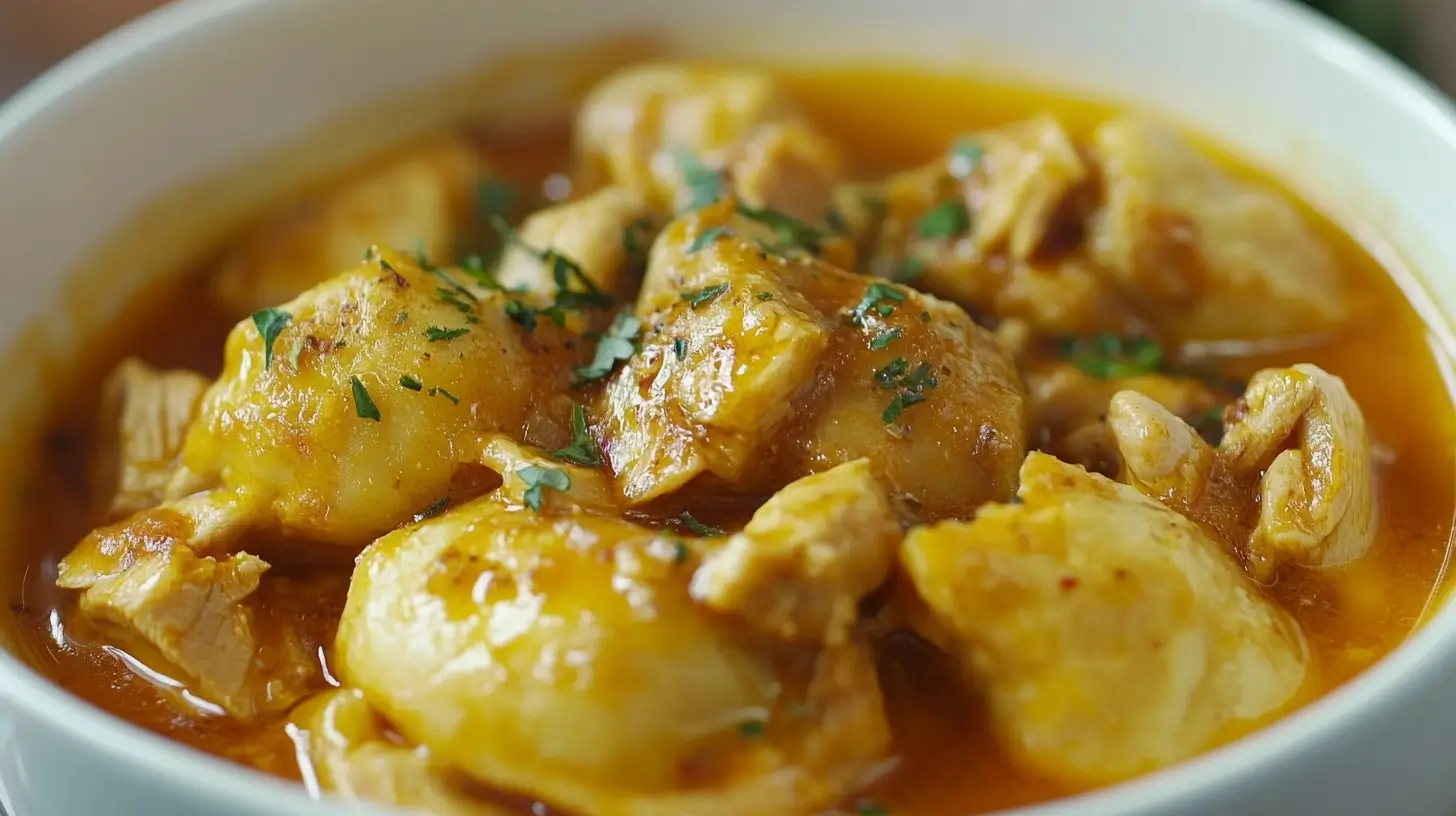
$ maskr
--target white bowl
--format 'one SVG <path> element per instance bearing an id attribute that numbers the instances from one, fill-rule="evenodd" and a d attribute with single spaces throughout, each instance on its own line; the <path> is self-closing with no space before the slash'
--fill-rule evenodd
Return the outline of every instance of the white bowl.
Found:
<path id="1" fill-rule="evenodd" d="M 448 81 L 499 55 L 559 47 L 616 33 L 655 29 L 705 55 L 790 57 L 814 61 L 877 58 L 986 68 L 1165 111 L 1262 164 L 1365 234 L 1384 257 L 1405 259 L 1438 307 L 1427 314 L 1445 343 L 1444 313 L 1456 311 L 1456 231 L 1449 227 L 1456 181 L 1456 121 L 1447 102 L 1401 67 L 1312 15 L 1281 3 L 1240 0 L 783 0 L 618 0 L 431 0 L 427 4 L 388 0 L 188 0 L 141 20 L 75 56 L 0 110 L 0 349 L 9 350 L 0 401 L 0 427 L 17 428 L 36 420 L 43 346 L 64 355 L 81 329 L 114 313 L 146 280 L 196 250 L 193 238 L 132 247 L 126 261 L 109 270 L 101 292 L 68 284 L 114 232 L 165 194 L 300 141 L 367 103 Z M 1456 728 L 1456 609 L 1446 608 L 1383 662 L 1341 690 L 1245 740 L 1159 774 L 1042 808 L 1060 813 L 1433 813 L 1456 803 L 1456 751 L 1447 746 Z M 74 699 L 8 654 L 0 651 L 0 800 L 13 816 L 100 814 L 310 814 L 328 812 L 297 788 L 200 754 L 142 731 Z M 224 220 L 274 194 L 277 185 L 259 181 L 195 200 L 181 221 Z"/>

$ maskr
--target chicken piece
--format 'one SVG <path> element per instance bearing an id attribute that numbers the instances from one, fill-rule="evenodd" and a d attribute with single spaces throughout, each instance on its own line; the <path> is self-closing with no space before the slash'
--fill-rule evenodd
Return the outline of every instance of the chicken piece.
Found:
<path id="1" fill-rule="evenodd" d="M 164 491 L 177 469 L 179 456 L 188 426 L 196 416 L 203 393 L 210 383 L 205 377 L 187 370 L 160 371 L 135 358 L 126 359 L 115 368 L 103 386 L 97 452 L 93 462 L 93 492 L 106 502 L 102 515 L 108 522 L 157 505 L 164 500 Z"/>
<path id="2" fill-rule="evenodd" d="M 1149 372 L 1099 379 L 1070 363 L 1057 361 L 1027 367 L 1025 376 L 1031 447 L 1109 477 L 1117 477 L 1122 468 L 1122 460 L 1107 421 L 1109 405 L 1114 395 L 1123 391 L 1133 391 L 1146 395 L 1186 421 L 1201 427 L 1219 423 L 1214 414 L 1233 398 L 1218 393 L 1200 380 Z"/>
<path id="3" fill-rule="evenodd" d="M 466 140 L 451 137 L 419 145 L 372 167 L 367 173 L 342 180 L 258 223 L 220 260 L 214 272 L 213 292 L 216 299 L 230 314 L 245 315 L 262 308 L 282 304 L 356 264 L 367 248 L 374 244 L 409 251 L 421 248 L 438 261 L 455 256 L 462 225 L 471 218 L 474 187 L 489 171 L 482 158 Z"/>
<path id="4" fill-rule="evenodd" d="M 902 553 L 902 566 L 939 624 L 948 629 L 955 653 L 976 688 L 984 690 L 997 731 L 1025 763 L 1053 778 L 1078 785 L 1105 783 L 1186 759 L 1271 717 L 1293 701 L 1309 669 L 1309 650 L 1295 621 L 1258 593 L 1218 544 L 1197 525 L 1128 487 L 1042 454 L 1031 453 L 1021 471 L 1020 504 L 984 507 L 972 522 L 948 522 L 911 531 Z"/>
<path id="5" fill-rule="evenodd" d="M 1216 449 L 1160 406 L 1134 394 L 1118 394 L 1111 403 L 1109 420 L 1133 487 L 1216 531 L 1235 549 L 1256 581 L 1269 582 L 1284 562 L 1312 568 L 1338 567 L 1362 557 L 1374 542 L 1376 523 L 1372 450 L 1363 415 L 1341 380 L 1313 365 L 1301 364 L 1286 369 L 1266 369 L 1253 376 L 1243 397 L 1224 414 L 1224 435 Z"/>
<path id="6" fill-rule="evenodd" d="M 738 196 L 751 206 L 772 208 L 820 227 L 827 223 L 831 190 L 841 180 L 843 160 L 837 146 L 810 126 L 794 102 L 765 73 L 712 70 L 656 62 L 622 69 L 601 82 L 583 105 L 576 129 L 577 152 L 601 168 L 610 182 L 645 192 L 659 209 L 683 210 L 694 203 L 703 173 L 726 172 Z"/>
<path id="7" fill-rule="evenodd" d="M 1332 256 L 1304 220 L 1296 206 L 1277 191 L 1232 176 L 1170 128 L 1135 118 L 1119 118 L 1102 124 L 1092 135 L 1091 149 L 1104 177 L 1105 203 L 1091 221 L 1088 241 L 1092 257 L 1115 277 L 1162 329 L 1181 340 L 1264 339 L 1295 336 L 1334 329 L 1350 315 L 1349 293 Z"/>
<path id="8" fill-rule="evenodd" d="M 486 436 L 482 450 L 481 463 L 501 476 L 502 482 L 496 496 L 517 508 L 535 505 L 542 509 L 559 512 L 578 508 L 613 514 L 619 512 L 611 480 L 599 467 L 573 464 L 562 457 L 574 455 L 565 451 L 549 454 L 541 450 L 518 444 L 505 435 Z M 588 454 L 597 454 L 597 465 L 601 461 L 594 442 L 587 436 Z M 541 480 L 543 476 L 566 486 L 554 487 Z"/>
<path id="9" fill-rule="evenodd" d="M 358 689 L 405 737 L 484 784 L 582 814 L 670 814 L 813 813 L 860 787 L 885 757 L 890 738 L 872 660 L 859 643 L 822 651 L 763 638 L 695 605 L 686 588 L 693 567 L 675 538 L 618 519 L 592 515 L 548 515 L 512 510 L 488 497 L 379 539 L 359 559 L 337 643 L 336 664 L 343 682 Z"/>
<path id="10" fill-rule="evenodd" d="M 483 436 L 500 433 L 553 449 L 569 443 L 570 371 L 582 354 L 578 337 L 544 320 L 529 333 L 505 312 L 506 293 L 471 289 L 464 275 L 422 270 L 387 250 L 373 261 L 315 288 L 280 310 L 239 324 L 228 337 L 224 373 L 207 393 L 181 453 L 184 467 L 168 490 L 171 497 L 203 490 L 215 499 L 143 512 L 119 527 L 97 531 L 95 547 L 133 547 L 156 518 L 186 510 L 181 542 L 200 549 L 205 529 L 211 546 L 221 547 L 252 529 L 337 548 L 344 557 L 455 491 L 477 495 L 485 489 L 471 483 L 465 465 L 481 461 Z M 271 343 L 259 331 L 271 327 Z M 207 520 L 186 514 L 209 513 Z"/>
<path id="11" fill-rule="evenodd" d="M 1048 115 L 963 137 L 946 155 L 916 169 L 895 175 L 878 185 L 844 187 L 835 193 L 835 203 L 849 233 L 857 238 L 869 274 L 913 283 L 918 288 L 953 300 L 969 309 L 1025 320 L 1038 330 L 1061 333 L 1130 330 L 1136 322 L 1115 288 L 1093 265 L 1079 257 L 1056 254 L 1068 241 L 1060 236 L 1077 223 L 1087 192 L 1088 169 L 1060 122 Z"/>
<path id="12" fill-rule="evenodd" d="M 602 445 L 626 502 L 635 505 L 694 487 L 674 499 L 708 503 L 729 495 L 765 496 L 802 476 L 866 457 L 904 519 L 952 517 L 968 513 L 984 501 L 1009 497 L 1024 449 L 1022 402 L 1013 365 L 997 341 L 957 307 L 909 289 L 847 273 L 811 256 L 809 236 L 789 250 L 774 230 L 725 201 L 701 209 L 670 224 L 654 246 L 636 313 L 650 329 L 637 353 L 608 383 L 600 425 Z"/>
<path id="13" fill-rule="evenodd" d="M 207 555 L 186 547 L 166 543 L 186 533 L 156 524 L 145 530 L 129 529 L 133 546 L 117 548 L 82 545 L 59 563 L 57 586 L 80 591 L 79 611 L 163 675 L 173 677 L 193 696 L 214 704 L 236 719 L 247 720 L 286 709 L 323 683 L 316 657 L 319 648 L 331 635 L 338 604 L 330 617 L 330 595 L 343 599 L 342 581 L 332 588 L 316 582 L 305 592 L 292 579 L 264 579 L 270 565 L 248 553 Z M 184 525 L 181 514 L 172 514 L 173 525 Z"/>
<path id="14" fill-rule="evenodd" d="M 379 717 L 357 689 L 339 689 L 325 692 L 299 706 L 290 717 L 290 733 L 297 747 L 305 778 L 316 780 L 320 791 L 351 801 L 392 806 L 442 816 L 509 816 L 517 811 L 472 797 L 461 790 L 454 770 L 433 760 L 426 749 L 401 746 L 386 733 Z"/>
<path id="15" fill-rule="evenodd" d="M 762 506 L 744 529 L 710 554 L 692 577 L 691 592 L 696 600 L 720 612 L 740 614 L 751 626 L 790 641 L 821 642 L 835 647 L 847 643 L 860 600 L 886 581 L 903 534 L 883 489 L 876 481 L 868 459 L 859 459 L 792 482 Z"/>
<path id="16" fill-rule="evenodd" d="M 652 239 L 656 231 L 647 200 L 638 190 L 612 185 L 583 198 L 538 211 L 527 218 L 516 234 L 517 241 L 506 250 L 497 274 L 501 283 L 509 288 L 521 287 L 554 298 L 559 288 L 554 276 L 554 264 L 542 259 L 540 252 L 548 249 L 573 261 L 585 277 L 598 289 L 627 299 L 634 291 Z"/>

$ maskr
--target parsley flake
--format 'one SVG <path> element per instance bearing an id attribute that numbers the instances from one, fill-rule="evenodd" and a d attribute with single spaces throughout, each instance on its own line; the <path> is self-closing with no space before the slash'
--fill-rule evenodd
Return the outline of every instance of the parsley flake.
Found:
<path id="1" fill-rule="evenodd" d="M 757 293 L 756 298 L 760 301 L 769 301 L 774 300 L 775 296 L 772 292 L 765 291 Z"/>
<path id="2" fill-rule="evenodd" d="M 444 496 L 423 510 L 412 517 L 412 521 L 416 523 L 438 515 L 448 506 L 449 500 L 449 496 Z"/>
<path id="3" fill-rule="evenodd" d="M 881 317 L 886 317 L 893 313 L 896 303 L 905 302 L 906 294 L 892 285 L 877 282 L 871 284 L 866 288 L 865 293 L 861 300 L 852 310 L 850 314 L 851 323 L 862 327 L 864 319 L 871 310 Z"/>
<path id="4" fill-rule="evenodd" d="M 635 266 L 645 262 L 647 257 L 653 230 L 653 220 L 648 216 L 642 216 L 628 224 L 622 231 L 622 241 L 628 264 Z"/>
<path id="5" fill-rule="evenodd" d="M 950 238 L 966 230 L 969 225 L 969 213 L 964 202 L 958 199 L 950 199 L 940 203 L 920 217 L 916 223 L 916 231 L 919 236 L 933 239 Z"/>
<path id="6" fill-rule="evenodd" d="M 725 190 L 724 180 L 719 172 L 709 169 L 690 151 L 684 149 L 677 151 L 677 163 L 684 182 L 691 196 L 685 210 L 695 210 L 713 203 L 724 196 Z"/>
<path id="7" fill-rule="evenodd" d="M 874 372 L 874 378 L 881 387 L 887 389 L 895 387 L 899 380 L 908 371 L 908 364 L 904 357 L 898 357 L 890 363 Z"/>
<path id="8" fill-rule="evenodd" d="M 273 357 L 274 344 L 278 336 L 291 322 L 292 318 L 291 314 L 283 310 L 275 308 L 266 308 L 253 313 L 252 320 L 264 342 L 265 371 L 271 367 L 271 361 Z"/>
<path id="9" fill-rule="evenodd" d="M 1166 362 L 1166 356 L 1162 348 L 1153 340 L 1143 337 L 1122 337 L 1113 334 L 1103 333 L 1089 337 L 1074 337 L 1061 342 L 1061 351 L 1078 369 L 1097 379 L 1112 379 L 1145 375 L 1162 370 Z"/>
<path id="10" fill-rule="evenodd" d="M 579 384 L 604 378 L 611 374 L 619 362 L 630 359 L 637 349 L 636 341 L 641 329 L 641 321 L 627 311 L 621 311 L 614 319 L 612 324 L 598 342 L 593 360 L 589 366 L 576 369 Z"/>
<path id="11" fill-rule="evenodd" d="M 424 333 L 424 335 L 430 342 L 443 341 L 450 341 L 468 333 L 469 328 L 444 329 L 430 325 Z"/>
<path id="12" fill-rule="evenodd" d="M 901 356 L 875 372 L 874 377 L 879 387 L 887 389 L 900 389 L 882 413 L 882 420 L 887 425 L 895 422 L 907 408 L 925 401 L 924 393 L 937 387 L 939 383 L 933 374 L 933 370 L 929 362 L 923 362 L 910 372 L 908 362 Z"/>
<path id="13" fill-rule="evenodd" d="M 573 403 L 571 421 L 573 440 L 572 445 L 552 452 L 558 459 L 587 467 L 602 466 L 603 462 L 597 443 L 588 433 L 584 407 L 578 403 Z"/>
<path id="14" fill-rule="evenodd" d="M 924 259 L 912 256 L 904 259 L 895 269 L 891 278 L 897 282 L 910 282 L 922 276 L 925 270 L 925 263 Z"/>
<path id="15" fill-rule="evenodd" d="M 685 359 L 687 348 L 687 341 L 683 338 L 679 337 L 674 339 L 673 344 L 673 349 L 677 360 L 681 361 Z"/>
<path id="16" fill-rule="evenodd" d="M 680 520 L 684 526 L 697 535 L 706 537 L 721 536 L 726 533 L 723 529 L 705 524 L 697 519 L 689 511 L 685 511 L 680 515 Z"/>
<path id="17" fill-rule="evenodd" d="M 423 390 L 423 383 L 411 375 L 405 374 L 400 377 L 399 383 L 401 387 L 417 392 Z"/>
<path id="18" fill-rule="evenodd" d="M 729 229 L 724 226 L 715 226 L 701 232 L 690 245 L 686 254 L 692 254 L 701 250 L 716 241 L 718 238 L 730 233 Z"/>
<path id="19" fill-rule="evenodd" d="M 522 302 L 517 300 L 508 300 L 504 307 L 504 311 L 510 319 L 520 325 L 528 333 L 532 332 L 537 324 L 535 309 Z"/>
<path id="20" fill-rule="evenodd" d="M 686 562 L 689 556 L 689 549 L 686 543 L 680 540 L 673 540 L 674 553 L 673 558 L 673 564 L 681 564 Z"/>
<path id="21" fill-rule="evenodd" d="M 497 179 L 487 179 L 478 184 L 475 191 L 475 204 L 477 217 L 483 222 L 495 217 L 504 217 L 511 211 L 519 197 L 518 192 L 513 184 Z"/>
<path id="22" fill-rule="evenodd" d="M 764 721 L 756 719 L 749 719 L 738 724 L 738 732 L 740 737 L 746 740 L 757 740 L 765 737 L 767 725 Z"/>
<path id="23" fill-rule="evenodd" d="M 379 409 L 372 399 L 365 386 L 357 376 L 351 376 L 351 382 L 352 394 L 356 409 L 356 413 L 358 417 L 375 421 L 381 421 L 381 415 Z"/>
<path id="24" fill-rule="evenodd" d="M 778 242 L 771 244 L 761 244 L 766 250 L 780 254 L 793 251 L 800 251 L 815 255 L 821 250 L 827 234 L 799 220 L 771 208 L 758 209 L 740 205 L 737 210 L 741 215 L 773 229 Z"/>
<path id="25" fill-rule="evenodd" d="M 882 419 L 885 424 L 892 424 L 897 420 L 906 408 L 924 401 L 925 397 L 920 394 L 906 391 L 896 395 L 882 413 Z"/>
<path id="26" fill-rule="evenodd" d="M 870 347 L 873 350 L 882 350 L 888 347 L 890 343 L 901 337 L 901 328 L 895 328 L 888 331 L 882 332 L 876 336 L 871 340 Z"/>
<path id="27" fill-rule="evenodd" d="M 443 388 L 437 387 L 430 387 L 428 394 L 430 397 L 443 396 L 448 399 L 454 404 L 457 405 L 460 403 L 460 399 Z"/>
<path id="28" fill-rule="evenodd" d="M 690 304 L 691 308 L 696 310 L 709 303 L 729 290 L 730 283 L 721 283 L 690 291 L 682 292 L 680 296 L 682 300 Z"/>
<path id="29" fill-rule="evenodd" d="M 402 325 L 407 318 L 407 311 L 401 311 L 397 313 L 395 320 L 395 325 Z"/>
<path id="30" fill-rule="evenodd" d="M 571 478 L 562 468 L 548 468 L 532 465 L 521 469 L 516 473 L 527 487 L 523 495 L 525 505 L 534 511 L 540 512 L 543 496 L 543 489 L 548 487 L 563 492 L 568 491 L 571 486 Z"/>

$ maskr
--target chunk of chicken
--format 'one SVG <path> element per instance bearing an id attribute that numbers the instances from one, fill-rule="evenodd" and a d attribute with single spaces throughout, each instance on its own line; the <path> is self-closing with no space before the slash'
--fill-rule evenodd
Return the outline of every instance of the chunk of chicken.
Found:
<path id="1" fill-rule="evenodd" d="M 543 510 L 561 512 L 573 509 L 586 509 L 614 515 L 620 511 L 610 478 L 598 467 L 589 467 L 562 461 L 560 454 L 553 455 L 539 449 L 519 444 L 505 435 L 485 436 L 480 462 L 499 475 L 503 481 L 495 495 L 518 508 L 537 503 Z M 537 486 L 542 471 L 556 471 L 564 478 L 565 488 L 551 489 Z"/>
<path id="2" fill-rule="evenodd" d="M 609 186 L 577 200 L 540 210 L 527 218 L 517 233 L 517 241 L 507 249 L 498 272 L 499 282 L 508 287 L 522 287 L 553 298 L 558 290 L 553 264 L 539 254 L 548 249 L 573 261 L 597 289 L 626 298 L 634 291 L 650 245 L 656 231 L 646 197 L 640 192 L 629 187 Z"/>
<path id="3" fill-rule="evenodd" d="M 216 500 L 184 505 L 190 511 L 213 513 L 206 522 L 189 516 L 193 547 L 207 528 L 213 545 L 223 547 L 249 530 L 271 531 L 352 552 L 453 492 L 480 494 L 464 465 L 480 461 L 483 436 L 498 433 L 553 449 L 569 443 L 570 369 L 583 350 L 576 336 L 544 320 L 529 333 L 506 314 L 507 295 L 498 291 L 472 291 L 464 275 L 418 269 L 393 252 L 307 292 L 284 308 L 286 325 L 268 345 L 253 319 L 239 324 L 228 337 L 224 373 L 207 393 L 181 453 L 185 467 L 168 490 L 173 496 L 205 490 Z M 138 537 L 128 530 L 145 528 L 178 509 L 168 504 L 133 517 L 127 524 L 92 535 L 115 538 L 102 547 L 130 547 Z"/>
<path id="4" fill-rule="evenodd" d="M 1113 285 L 1103 280 L 1095 266 L 1076 256 L 1057 256 L 1059 235 L 1077 224 L 1086 194 L 1089 171 L 1062 125 L 1048 114 L 976 134 L 962 139 L 949 153 L 917 169 L 894 175 L 880 185 L 844 187 L 836 193 L 836 203 L 850 233 L 857 238 L 869 273 L 907 282 L 972 309 L 1024 320 L 1039 330 L 1063 333 L 1130 329 L 1135 322 Z"/>
<path id="5" fill-rule="evenodd" d="M 1217 393 L 1201 380 L 1149 372 L 1100 380 L 1067 361 L 1028 366 L 1024 374 L 1026 387 L 1031 447 L 1109 477 L 1117 477 L 1122 470 L 1122 460 L 1107 420 L 1110 403 L 1114 395 L 1125 390 L 1146 395 L 1189 423 L 1204 425 L 1231 398 Z"/>
<path id="6" fill-rule="evenodd" d="M 862 599 L 887 579 L 902 533 L 889 500 L 875 478 L 869 460 L 859 459 L 792 482 L 762 506 L 744 529 L 708 555 L 693 577 L 690 589 L 694 598 L 717 611 L 739 614 L 754 627 L 787 640 L 841 645 L 847 642 Z"/>
<path id="7" fill-rule="evenodd" d="M 509 816 L 516 811 L 472 797 L 462 791 L 453 769 L 433 760 L 426 749 L 401 746 L 387 734 L 377 714 L 357 689 L 339 689 L 325 692 L 299 706 L 290 716 L 291 733 L 298 748 L 300 764 L 306 768 L 306 777 L 315 780 L 321 791 L 347 800 L 386 805 L 443 816 Z"/>
<path id="8" fill-rule="evenodd" d="M 1271 580 L 1280 563 L 1319 568 L 1342 566 L 1364 555 L 1374 541 L 1376 511 L 1371 443 L 1360 409 L 1340 379 L 1313 365 L 1301 364 L 1290 368 L 1261 370 L 1251 380 L 1243 398 L 1225 413 L 1223 442 L 1215 449 L 1164 408 L 1135 394 L 1118 394 L 1112 401 L 1108 417 L 1133 487 L 1219 532 L 1239 553 L 1251 575 L 1261 581 Z"/>
<path id="9" fill-rule="evenodd" d="M 105 501 L 103 517 L 111 521 L 162 503 L 166 487 L 179 466 L 179 456 L 188 427 L 197 414 L 201 398 L 210 381 L 190 370 L 158 370 L 135 358 L 128 358 L 116 367 L 103 385 L 97 451 L 93 464 L 94 493 Z"/>
<path id="10" fill-rule="evenodd" d="M 911 531 L 903 549 L 902 566 L 938 622 L 948 631 L 956 654 L 975 686 L 985 691 L 998 732 L 1028 764 L 1047 775 L 1076 784 L 1109 782 L 1187 758 L 1272 716 L 1293 701 L 1308 670 L 1309 654 L 1298 624 L 1257 592 L 1219 545 L 1198 526 L 1130 488 L 1043 454 L 1031 453 L 1021 471 L 1020 504 L 984 507 L 973 522 L 950 522 Z"/>
<path id="11" fill-rule="evenodd" d="M 1350 315 L 1349 292 L 1329 251 L 1307 225 L 1296 206 L 1275 190 L 1233 176 L 1170 128 L 1135 118 L 1119 118 L 1102 124 L 1094 133 L 1090 145 L 1104 179 L 1105 203 L 1092 220 L 1088 237 L 1091 253 L 1164 331 L 1183 340 L 1260 339 L 1292 336 L 1334 329 Z"/>
<path id="12" fill-rule="evenodd" d="M 416 146 L 358 176 L 341 180 L 254 225 L 220 261 L 214 272 L 214 296 L 230 313 L 241 315 L 286 302 L 358 263 L 365 250 L 374 244 L 410 251 L 421 247 L 438 261 L 455 256 L 462 226 L 470 218 L 475 185 L 489 171 L 482 158 L 466 140 L 451 137 Z"/>
<path id="13" fill-rule="evenodd" d="M 795 104 L 766 73 L 714 70 L 659 63 L 624 68 L 602 81 L 583 104 L 576 128 L 577 152 L 602 169 L 609 181 L 646 192 L 658 208 L 683 209 L 695 199 L 695 169 L 727 173 L 739 198 L 756 207 L 769 207 L 822 226 L 828 216 L 830 191 L 841 179 L 843 160 L 837 146 L 809 125 Z"/>
<path id="14" fill-rule="evenodd" d="M 315 654 L 331 633 L 329 588 L 318 585 L 301 595 L 297 584 L 287 579 L 264 579 L 269 564 L 248 553 L 205 555 L 187 547 L 168 544 L 187 532 L 164 527 L 159 513 L 147 530 L 127 529 L 130 547 L 107 547 L 84 543 L 60 562 L 57 583 L 63 588 L 80 590 L 79 611 L 128 647 L 134 656 L 180 682 L 185 690 L 243 721 L 285 709 L 323 683 Z M 185 525 L 182 514 L 172 513 L 171 525 Z M 332 592 L 342 601 L 341 580 Z"/>
<path id="15" fill-rule="evenodd" d="M 866 457 L 904 518 L 942 518 L 967 513 L 982 502 L 1009 496 L 1024 449 L 1022 401 L 1012 363 L 994 338 L 957 307 L 908 289 L 849 274 L 801 251 L 782 249 L 780 233 L 724 201 L 691 214 L 669 225 L 654 247 L 637 310 L 649 331 L 636 355 L 608 383 L 601 426 L 602 444 L 625 500 L 635 505 L 678 492 L 699 479 L 684 496 L 708 503 L 725 494 L 767 495 L 798 477 Z"/>
<path id="16" fill-rule="evenodd" d="M 822 651 L 759 637 L 693 604 L 686 587 L 692 568 L 670 536 L 602 515 L 552 516 L 514 510 L 488 497 L 379 539 L 359 559 L 337 643 L 337 670 L 409 739 L 485 784 L 583 814 L 666 814 L 813 813 L 862 785 L 888 750 L 889 736 L 872 660 L 858 644 Z"/>

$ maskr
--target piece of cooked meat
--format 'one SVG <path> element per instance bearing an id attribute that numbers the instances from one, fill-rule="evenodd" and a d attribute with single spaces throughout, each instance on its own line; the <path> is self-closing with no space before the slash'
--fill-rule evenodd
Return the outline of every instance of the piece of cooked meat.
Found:
<path id="1" fill-rule="evenodd" d="M 1265 339 L 1301 335 L 1335 329 L 1351 315 L 1348 287 L 1331 254 L 1303 218 L 1295 204 L 1273 189 L 1234 176 L 1172 129 L 1139 118 L 1123 117 L 1103 123 L 1093 134 L 1090 147 L 1103 179 L 1106 201 L 1090 222 L 1088 241 L 1091 256 L 1122 284 L 1123 290 L 1139 304 L 1145 317 L 1171 336 L 1186 340 Z"/>
<path id="2" fill-rule="evenodd" d="M 135 358 L 127 358 L 114 369 L 103 386 L 97 450 L 92 462 L 94 494 L 104 501 L 102 517 L 109 522 L 158 505 L 164 500 L 166 488 L 179 467 L 179 458 L 187 430 L 196 415 L 209 379 L 189 370 L 159 370 Z"/>
<path id="3" fill-rule="evenodd" d="M 366 174 L 347 178 L 282 209 L 254 226 L 220 259 L 213 273 L 213 295 L 228 313 L 240 317 L 262 308 L 283 304 L 355 264 L 372 244 L 410 252 L 422 247 L 438 263 L 455 257 L 463 224 L 471 219 L 474 187 L 490 171 L 479 153 L 464 139 L 452 137 L 423 143 L 371 168 Z"/>
<path id="4" fill-rule="evenodd" d="M 903 534 L 892 507 L 868 460 L 858 459 L 800 479 L 786 486 L 756 511 L 748 525 L 709 553 L 692 578 L 692 597 L 717 611 L 738 614 L 754 627 L 787 640 L 841 645 L 847 642 L 862 599 L 886 581 Z"/>
<path id="5" fill-rule="evenodd" d="M 1244 396 L 1225 412 L 1223 440 L 1216 449 L 1163 407 L 1133 393 L 1118 394 L 1112 401 L 1108 418 L 1134 488 L 1220 533 L 1257 581 L 1272 581 L 1281 563 L 1317 568 L 1340 567 L 1364 555 L 1375 541 L 1376 507 L 1371 442 L 1361 410 L 1340 379 L 1313 365 L 1299 364 L 1292 367 L 1259 371 L 1250 381 Z"/>
<path id="6" fill-rule="evenodd" d="M 783 644 L 700 607 L 688 595 L 694 550 L 677 536 L 600 515 L 523 512 L 491 496 L 380 538 L 359 558 L 336 647 L 336 667 L 343 682 L 358 689 L 407 738 L 482 783 L 585 814 L 815 813 L 863 785 L 890 746 L 872 657 L 858 642 L 831 649 Z"/>
<path id="7" fill-rule="evenodd" d="M 1009 497 L 1024 448 L 1022 400 L 1012 362 L 996 340 L 956 306 L 901 286 L 848 273 L 801 249 L 785 248 L 781 222 L 749 214 L 727 199 L 670 223 L 654 247 L 636 312 L 648 330 L 639 351 L 610 380 L 601 412 L 601 441 L 626 501 L 637 504 L 674 493 L 678 500 L 715 500 L 725 494 L 766 495 L 801 476 L 866 457 L 905 519 L 944 518 L 967 513 L 984 501 Z M 797 231 L 797 238 L 833 256 L 832 239 Z"/>
<path id="8" fill-rule="evenodd" d="M 584 276 L 600 290 L 628 299 L 634 293 L 650 246 L 657 230 L 647 199 L 642 193 L 629 187 L 609 186 L 579 199 L 537 211 L 527 218 L 516 232 L 517 241 L 506 249 L 497 276 L 506 287 L 522 287 L 550 298 L 556 296 L 555 263 L 550 259 L 543 259 L 540 253 L 548 249 L 573 261 Z"/>
<path id="9" fill-rule="evenodd" d="M 902 566 L 942 632 L 931 633 L 950 646 L 975 688 L 986 694 L 995 728 L 1016 756 L 1040 772 L 1078 785 L 1109 782 L 1186 759 L 1275 715 L 1294 700 L 1309 669 L 1309 654 L 1298 624 L 1259 593 L 1217 542 L 1195 524 L 1136 491 L 1043 454 L 1032 453 L 1022 469 L 1018 504 L 985 506 L 971 522 L 948 522 L 911 531 L 902 550 Z"/>

